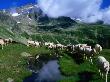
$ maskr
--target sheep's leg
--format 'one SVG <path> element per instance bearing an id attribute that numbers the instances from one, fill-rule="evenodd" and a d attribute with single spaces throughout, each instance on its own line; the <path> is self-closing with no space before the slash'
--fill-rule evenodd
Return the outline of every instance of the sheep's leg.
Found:
<path id="1" fill-rule="evenodd" d="M 84 53 L 84 59 L 86 59 L 86 55 Z"/>
<path id="2" fill-rule="evenodd" d="M 101 72 L 99 68 L 98 72 L 99 71 L 100 76 L 101 76 Z"/>
<path id="3" fill-rule="evenodd" d="M 103 79 L 104 76 L 103 73 L 101 74 Z"/>
<path id="4" fill-rule="evenodd" d="M 107 73 L 106 75 L 106 82 L 107 82 Z"/>
<path id="5" fill-rule="evenodd" d="M 87 61 L 87 56 L 85 56 L 85 57 Z"/>
<path id="6" fill-rule="evenodd" d="M 93 64 L 92 58 L 90 56 L 90 62 Z"/>
<path id="7" fill-rule="evenodd" d="M 26 45 L 29 47 L 29 44 Z"/>
<path id="8" fill-rule="evenodd" d="M 107 82 L 107 80 L 108 70 L 106 73 L 106 82 Z"/>
<path id="9" fill-rule="evenodd" d="M 2 46 L 2 51 L 3 49 L 3 44 Z"/>
<path id="10" fill-rule="evenodd" d="M 83 58 L 84 60 L 85 58 L 85 54 Z"/>
<path id="11" fill-rule="evenodd" d="M 7 44 L 8 43 L 3 44 L 6 46 Z"/>

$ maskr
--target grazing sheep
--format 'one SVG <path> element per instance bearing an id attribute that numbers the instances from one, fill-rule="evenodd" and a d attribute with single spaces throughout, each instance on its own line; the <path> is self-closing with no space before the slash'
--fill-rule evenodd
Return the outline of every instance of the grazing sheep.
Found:
<path id="1" fill-rule="evenodd" d="M 92 49 L 92 47 L 90 46 L 84 46 L 84 48 L 87 48 Z"/>
<path id="2" fill-rule="evenodd" d="M 56 45 L 54 43 L 53 45 L 49 45 L 48 48 L 51 49 L 56 49 Z"/>
<path id="3" fill-rule="evenodd" d="M 64 45 L 60 44 L 56 44 L 56 48 L 59 49 L 61 49 L 61 51 L 64 47 Z"/>
<path id="4" fill-rule="evenodd" d="M 2 47 L 3 50 L 3 45 L 5 45 L 5 43 L 3 39 L 0 39 L 0 44 Z"/>
<path id="5" fill-rule="evenodd" d="M 74 50 L 77 52 L 78 52 L 81 44 L 78 44 L 74 46 Z"/>
<path id="6" fill-rule="evenodd" d="M 83 47 L 79 47 L 79 51 L 78 49 L 79 53 L 80 53 L 84 54 L 85 50 L 85 48 Z"/>
<path id="7" fill-rule="evenodd" d="M 7 45 L 8 44 L 10 40 L 8 39 L 4 39 L 4 41 Z"/>
<path id="8" fill-rule="evenodd" d="M 67 45 L 66 48 L 66 50 L 71 52 L 72 51 L 72 47 L 74 46 L 70 45 Z"/>
<path id="9" fill-rule="evenodd" d="M 84 51 L 85 57 L 86 59 L 89 58 L 91 63 L 93 64 L 92 60 L 92 56 L 93 58 L 96 53 L 96 50 L 94 49 L 89 48 L 85 48 Z"/>
<path id="10" fill-rule="evenodd" d="M 35 41 L 31 41 L 29 40 L 27 41 L 28 45 L 27 46 L 33 45 L 34 47 L 35 45 Z"/>
<path id="11" fill-rule="evenodd" d="M 95 49 L 98 54 L 102 51 L 102 47 L 98 44 L 96 44 L 95 47 Z"/>
<path id="12" fill-rule="evenodd" d="M 36 41 L 34 42 L 36 47 L 40 47 L 40 43 Z"/>
<path id="13" fill-rule="evenodd" d="M 12 43 L 13 41 L 13 39 L 11 38 L 9 38 L 9 42 Z"/>
<path id="14" fill-rule="evenodd" d="M 80 44 L 80 47 L 84 47 L 88 45 L 86 44 Z"/>
<path id="15" fill-rule="evenodd" d="M 99 56 L 97 60 L 97 67 L 98 65 L 100 75 L 103 77 L 104 73 L 106 77 L 106 82 L 107 82 L 107 76 L 110 68 L 109 63 L 103 56 Z"/>
<path id="16" fill-rule="evenodd" d="M 44 45 L 44 46 L 48 46 L 49 44 L 49 42 L 45 42 Z"/>
<path id="17" fill-rule="evenodd" d="M 10 38 L 6 39 L 4 39 L 5 44 L 13 43 L 11 42 L 14 41 Z"/>
<path id="18" fill-rule="evenodd" d="M 53 49 L 53 47 L 52 46 L 48 46 L 48 49 Z"/>
<path id="19" fill-rule="evenodd" d="M 50 49 L 52 49 L 54 45 L 54 43 L 49 42 L 45 42 L 44 45 L 45 46 Z"/>

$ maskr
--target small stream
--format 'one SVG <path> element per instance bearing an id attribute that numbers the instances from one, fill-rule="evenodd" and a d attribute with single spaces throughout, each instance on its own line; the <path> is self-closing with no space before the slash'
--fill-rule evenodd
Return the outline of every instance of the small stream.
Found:
<path id="1" fill-rule="evenodd" d="M 56 60 L 51 60 L 49 61 L 45 64 L 43 66 L 39 71 L 38 73 L 33 72 L 32 75 L 26 78 L 25 78 L 23 82 L 55 82 L 63 78 L 62 77 L 62 76 L 59 69 L 58 61 Z"/>

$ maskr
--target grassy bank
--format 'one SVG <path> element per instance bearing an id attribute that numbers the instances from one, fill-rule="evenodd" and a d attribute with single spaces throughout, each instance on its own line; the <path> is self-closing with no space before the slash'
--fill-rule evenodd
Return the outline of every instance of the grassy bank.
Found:
<path id="1" fill-rule="evenodd" d="M 75 59 L 70 56 L 71 55 L 64 54 L 62 58 L 59 59 L 60 69 L 63 75 L 64 75 L 64 79 L 58 82 L 105 82 L 105 77 L 103 78 L 100 77 L 98 71 L 97 66 L 96 68 L 95 61 L 96 63 L 95 58 L 93 62 L 95 63 L 93 65 L 87 60 L 85 60 L 79 64 L 78 65 L 76 60 L 75 62 Z M 105 49 L 99 54 L 103 56 L 107 59 L 107 61 L 108 59 L 110 63 L 110 49 Z M 110 72 L 108 75 L 108 82 L 110 81 Z"/>
<path id="2" fill-rule="evenodd" d="M 42 54 L 44 58 L 44 59 L 48 59 L 50 57 L 46 54 L 54 53 L 53 52 L 49 50 L 44 47 L 37 48 L 33 47 L 28 47 L 24 45 L 20 44 L 10 44 L 6 46 L 5 46 L 3 50 L 2 50 L 0 45 L 0 82 L 7 82 L 7 79 L 10 78 L 14 79 L 15 82 L 22 82 L 24 78 L 30 75 L 31 75 L 31 73 L 27 68 L 27 57 L 23 56 L 22 53 L 25 52 L 33 56 L 37 55 L 38 54 Z M 71 53 L 71 55 L 63 52 L 63 51 L 59 52 L 59 54 L 62 55 L 62 58 L 59 58 L 59 63 L 61 72 L 64 77 L 64 79 L 58 82 L 89 82 L 87 81 L 92 82 L 104 82 L 105 79 L 104 78 L 102 79 L 99 75 L 98 70 L 95 65 L 95 61 L 94 60 L 94 65 L 92 65 L 89 61 L 85 60 L 79 63 L 75 60 L 74 55 L 73 57 Z M 103 49 L 103 51 L 99 54 L 102 55 L 110 62 L 110 49 Z M 110 81 L 110 73 L 108 76 L 108 82 Z"/>
<path id="3" fill-rule="evenodd" d="M 0 45 L 0 82 L 7 82 L 7 79 L 10 78 L 14 79 L 14 82 L 22 82 L 24 78 L 30 75 L 31 73 L 27 68 L 27 58 L 21 55 L 23 52 L 29 53 L 29 54 L 33 56 L 37 54 L 50 53 L 50 51 L 42 47 L 41 48 L 29 47 L 26 46 L 21 44 L 10 44 L 6 46 L 5 46 L 3 50 L 2 50 Z"/>

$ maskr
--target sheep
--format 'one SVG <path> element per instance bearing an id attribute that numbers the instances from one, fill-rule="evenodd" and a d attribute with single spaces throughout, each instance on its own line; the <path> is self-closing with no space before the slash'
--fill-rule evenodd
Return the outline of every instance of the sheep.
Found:
<path id="1" fill-rule="evenodd" d="M 49 42 L 45 42 L 44 45 L 44 46 L 48 46 L 49 44 Z"/>
<path id="2" fill-rule="evenodd" d="M 77 52 L 78 52 L 81 44 L 78 44 L 74 46 L 74 50 Z"/>
<path id="3" fill-rule="evenodd" d="M 31 41 L 29 40 L 27 41 L 28 45 L 26 46 L 34 45 L 35 47 L 35 41 Z"/>
<path id="4" fill-rule="evenodd" d="M 44 44 L 47 48 L 51 49 L 53 47 L 54 43 L 49 42 L 45 42 Z"/>
<path id="5" fill-rule="evenodd" d="M 56 49 L 56 45 L 54 43 L 53 45 L 49 45 L 48 48 L 51 49 Z"/>
<path id="6" fill-rule="evenodd" d="M 72 51 L 72 47 L 74 46 L 71 45 L 67 45 L 66 47 L 67 51 Z"/>
<path id="7" fill-rule="evenodd" d="M 59 49 L 61 49 L 61 51 L 64 47 L 64 45 L 60 44 L 56 44 L 56 48 Z"/>
<path id="8" fill-rule="evenodd" d="M 7 45 L 8 44 L 10 40 L 8 39 L 4 39 L 4 41 Z"/>
<path id="9" fill-rule="evenodd" d="M 98 55 L 102 50 L 102 47 L 98 44 L 96 44 L 95 47 L 95 49 Z"/>
<path id="10" fill-rule="evenodd" d="M 0 44 L 2 47 L 3 50 L 3 45 L 5 45 L 5 43 L 3 39 L 0 39 Z"/>
<path id="11" fill-rule="evenodd" d="M 9 39 L 4 39 L 5 44 L 13 43 L 11 42 L 13 41 L 12 38 L 7 38 Z"/>
<path id="12" fill-rule="evenodd" d="M 9 42 L 12 43 L 13 41 L 13 39 L 11 38 L 9 38 Z"/>
<path id="13" fill-rule="evenodd" d="M 48 49 L 53 49 L 53 47 L 52 46 L 48 46 Z"/>
<path id="14" fill-rule="evenodd" d="M 96 50 L 94 49 L 88 48 L 84 48 L 84 54 L 86 59 L 89 58 L 89 60 L 93 65 L 92 58 L 93 57 L 94 57 L 96 53 Z"/>
<path id="15" fill-rule="evenodd" d="M 82 53 L 83 54 L 85 50 L 85 47 L 79 47 L 79 51 L 78 49 L 79 53 Z"/>
<path id="16" fill-rule="evenodd" d="M 48 44 L 51 46 L 55 45 L 54 44 L 53 42 Z"/>
<path id="17" fill-rule="evenodd" d="M 103 79 L 103 75 L 105 74 L 106 78 L 106 82 L 107 82 L 107 77 L 110 67 L 110 65 L 108 61 L 102 56 L 98 56 L 97 61 L 97 63 L 96 63 L 99 70 L 99 72 Z"/>
<path id="18" fill-rule="evenodd" d="M 84 47 L 88 45 L 86 44 L 80 44 L 80 47 Z"/>
<path id="19" fill-rule="evenodd" d="M 36 41 L 34 42 L 36 47 L 40 47 L 40 43 Z"/>
<path id="20" fill-rule="evenodd" d="M 84 48 L 87 48 L 92 49 L 92 47 L 90 46 L 84 46 Z"/>

